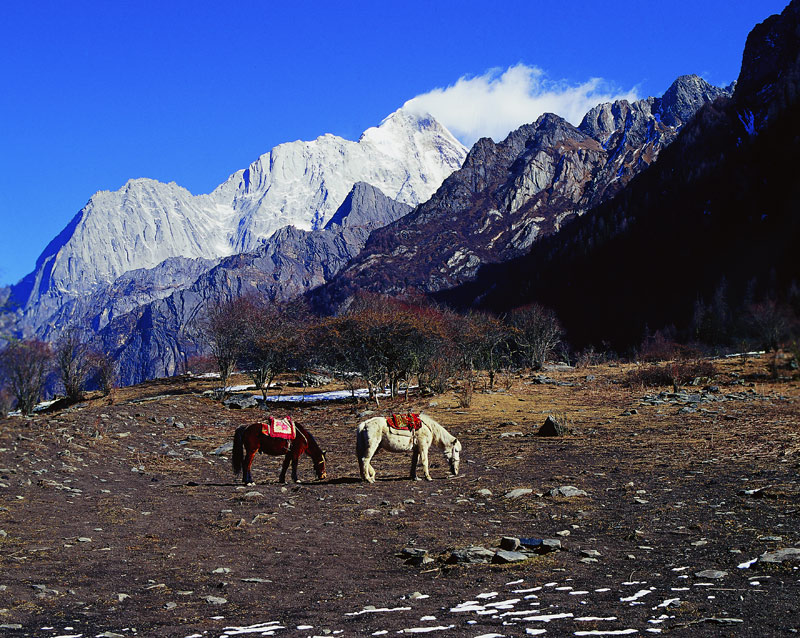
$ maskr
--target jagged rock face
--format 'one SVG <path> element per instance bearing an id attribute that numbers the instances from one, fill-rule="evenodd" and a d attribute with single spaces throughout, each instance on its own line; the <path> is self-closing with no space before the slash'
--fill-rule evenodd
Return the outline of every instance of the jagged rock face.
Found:
<path id="1" fill-rule="evenodd" d="M 652 163 L 699 106 L 729 92 L 712 86 L 696 76 L 681 76 L 661 98 L 599 105 L 588 113 L 578 128 L 555 115 L 545 114 L 533 124 L 522 126 L 497 145 L 490 139 L 480 139 L 469 152 L 462 168 L 446 179 L 434 196 L 401 220 L 372 234 L 362 254 L 314 297 L 323 308 L 335 308 L 359 287 L 394 294 L 411 287 L 434 293 L 471 279 L 481 265 L 510 259 L 527 252 L 535 241 L 559 231 L 566 221 L 583 215 L 587 210 L 614 196 L 635 176 Z"/>
<path id="2" fill-rule="evenodd" d="M 723 292 L 725 311 L 716 316 L 720 323 L 749 314 L 753 303 L 765 299 L 792 304 L 800 272 L 797 248 L 800 243 L 800 183 L 797 179 L 800 120 L 797 116 L 800 93 L 800 1 L 794 1 L 780 14 L 755 27 L 748 37 L 739 78 L 732 98 L 723 97 L 700 108 L 650 169 L 636 177 L 618 196 L 605 201 L 559 233 L 536 244 L 526 256 L 487 268 L 472 282 L 439 297 L 456 305 L 502 312 L 533 301 L 549 306 L 558 314 L 575 348 L 605 342 L 621 352 L 639 346 L 648 332 L 666 327 L 688 340 L 697 337 L 691 326 L 698 305 Z"/>
<path id="3" fill-rule="evenodd" d="M 112 320 L 133 310 L 140 306 L 168 296 L 174 292 L 188 287 L 217 264 L 219 260 L 174 257 L 166 260 L 153 269 L 139 269 L 125 273 L 110 285 L 99 289 L 85 297 L 72 298 L 57 307 L 45 325 L 37 326 L 36 322 L 42 310 L 42 305 L 24 311 L 16 323 L 16 330 L 36 332 L 38 338 L 54 343 L 67 327 L 77 325 L 90 334 L 101 330 Z"/>
<path id="4" fill-rule="evenodd" d="M 247 294 L 256 294 L 262 298 L 279 301 L 291 299 L 325 283 L 361 250 L 370 233 L 377 227 L 393 221 L 408 213 L 411 207 L 391 199 L 372 186 L 362 182 L 355 185 L 324 229 L 308 231 L 289 226 L 279 229 L 255 252 L 236 255 L 222 259 L 215 267 L 201 275 L 192 285 L 113 319 L 100 333 L 105 347 L 118 360 L 120 379 L 125 384 L 136 383 L 146 379 L 174 374 L 190 355 L 202 349 L 191 329 L 195 319 L 201 316 L 207 302 L 230 299 Z"/>
<path id="5" fill-rule="evenodd" d="M 741 121 L 750 134 L 757 132 L 779 113 L 796 104 L 800 91 L 800 67 L 797 56 L 800 49 L 800 31 L 797 26 L 800 14 L 800 3 L 792 1 L 780 15 L 773 15 L 754 27 L 748 36 L 743 55 L 742 65 L 734 96 Z"/>
<path id="6" fill-rule="evenodd" d="M 52 241 L 38 259 L 35 271 L 15 286 L 12 294 L 17 305 L 29 309 L 41 303 L 38 325 L 44 325 L 55 310 L 70 299 L 85 296 L 104 288 L 128 271 L 154 267 L 168 258 L 216 259 L 233 254 L 253 251 L 276 230 L 290 224 L 304 230 L 322 229 L 357 181 L 369 182 L 399 201 L 413 206 L 429 197 L 451 172 L 460 167 L 467 150 L 433 118 L 416 116 L 401 109 L 389 116 L 377 127 L 368 129 L 356 143 L 329 134 L 310 142 L 292 142 L 277 146 L 244 170 L 237 172 L 210 194 L 194 196 L 181 186 L 144 179 L 130 180 L 120 191 L 96 193 L 57 238 Z"/>

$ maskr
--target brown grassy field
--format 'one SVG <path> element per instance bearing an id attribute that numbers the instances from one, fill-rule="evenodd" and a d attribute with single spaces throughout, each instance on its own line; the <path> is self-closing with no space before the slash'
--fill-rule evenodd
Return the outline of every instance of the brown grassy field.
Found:
<path id="1" fill-rule="evenodd" d="M 773 380 L 768 358 L 714 360 L 715 376 L 672 396 L 672 388 L 629 387 L 625 382 L 630 365 L 548 369 L 538 381 L 529 374 L 501 378 L 498 391 L 476 391 L 470 407 L 461 407 L 455 394 L 382 400 L 381 407 L 363 402 L 274 404 L 270 414 L 290 414 L 314 433 L 328 454 L 328 480 L 314 483 L 310 459 L 300 461 L 301 485 L 276 483 L 281 459 L 259 455 L 253 466 L 256 486 L 245 487 L 231 473 L 229 452 L 213 452 L 231 440 L 236 426 L 267 418 L 260 409 L 233 410 L 200 393 L 213 387 L 213 380 L 179 377 L 116 390 L 112 399 L 97 397 L 70 408 L 0 421 L 0 629 L 3 636 L 220 636 L 224 635 L 361 636 L 415 633 L 478 636 L 662 634 L 716 636 L 784 636 L 800 630 L 800 561 L 743 565 L 770 551 L 800 547 L 800 385 L 789 369 Z M 360 482 L 354 448 L 354 429 L 367 413 L 426 411 L 462 441 L 461 475 L 449 479 L 444 456 L 432 450 L 432 482 L 410 482 L 408 456 L 379 453 L 374 460 L 378 481 L 373 486 Z M 560 539 L 563 550 L 509 564 L 452 564 L 452 551 L 475 545 L 495 551 L 503 537 Z M 552 439 L 535 436 L 548 413 L 567 421 L 570 434 Z M 399 553 L 406 547 L 429 550 L 430 563 L 407 566 Z M 566 498 L 549 490 L 569 484 L 587 495 Z M 517 488 L 532 490 L 514 499 L 505 495 Z"/>

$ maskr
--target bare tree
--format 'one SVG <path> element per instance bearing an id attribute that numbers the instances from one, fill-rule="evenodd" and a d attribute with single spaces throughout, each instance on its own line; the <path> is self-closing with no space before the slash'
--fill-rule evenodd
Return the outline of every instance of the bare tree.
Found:
<path id="1" fill-rule="evenodd" d="M 537 304 L 532 304 L 512 310 L 509 318 L 513 331 L 513 338 L 524 364 L 534 370 L 541 370 L 547 358 L 562 339 L 563 331 L 559 322 L 554 312 Z"/>
<path id="2" fill-rule="evenodd" d="M 239 362 L 248 372 L 265 400 L 269 386 L 277 375 L 287 370 L 290 362 L 301 349 L 302 319 L 291 314 L 291 308 L 284 306 L 268 305 L 253 298 L 243 298 L 238 301 L 243 324 L 242 340 L 240 345 Z"/>
<path id="3" fill-rule="evenodd" d="M 110 395 L 117 382 L 117 373 L 116 364 L 112 356 L 105 352 L 95 351 L 89 352 L 89 360 L 92 372 L 93 381 L 101 391 L 104 397 Z"/>
<path id="4" fill-rule="evenodd" d="M 57 342 L 54 355 L 56 368 L 65 390 L 65 394 L 68 400 L 76 402 L 81 400 L 88 376 L 91 369 L 91 362 L 88 345 L 83 339 L 80 332 L 77 328 L 73 327 L 66 330 Z"/>
<path id="5" fill-rule="evenodd" d="M 217 366 L 221 385 L 220 393 L 223 398 L 226 394 L 230 377 L 234 371 L 241 352 L 245 335 L 246 313 L 246 303 L 242 302 L 241 297 L 232 300 L 210 303 L 205 310 L 205 315 L 201 321 L 200 328 Z"/>
<path id="6" fill-rule="evenodd" d="M 11 341 L 0 354 L 0 370 L 7 386 L 16 399 L 18 408 L 24 415 L 30 415 L 40 399 L 52 364 L 52 351 L 46 343 L 38 340 Z"/>

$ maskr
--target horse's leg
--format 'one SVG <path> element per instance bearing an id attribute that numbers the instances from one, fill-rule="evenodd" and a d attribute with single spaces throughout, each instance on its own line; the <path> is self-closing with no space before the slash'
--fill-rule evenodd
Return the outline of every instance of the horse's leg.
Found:
<path id="1" fill-rule="evenodd" d="M 283 464 L 282 462 L 282 467 L 279 478 L 279 483 L 285 483 L 286 475 L 289 464 L 291 460 L 291 452 L 287 452 L 284 457 Z"/>
<path id="2" fill-rule="evenodd" d="M 375 471 L 371 464 L 371 459 L 377 451 L 380 445 L 380 439 L 376 440 L 364 433 L 366 440 L 363 453 L 363 457 L 359 457 L 359 461 L 360 467 L 363 467 L 362 476 L 363 479 L 370 483 L 375 483 Z"/>
<path id="3" fill-rule="evenodd" d="M 419 457 L 419 449 L 415 446 L 412 450 L 412 455 L 410 473 L 410 480 L 420 480 L 417 475 L 417 465 Z"/>
<path id="4" fill-rule="evenodd" d="M 254 483 L 251 473 L 251 468 L 255 455 L 257 451 L 258 447 L 252 449 L 248 449 L 246 455 L 244 464 L 243 479 L 243 484 L 248 485 Z"/>
<path id="5" fill-rule="evenodd" d="M 431 481 L 432 479 L 429 473 L 428 458 L 428 454 L 430 442 L 428 442 L 428 445 L 422 444 L 420 445 L 419 452 L 422 463 L 423 473 L 426 480 Z"/>
<path id="6" fill-rule="evenodd" d="M 297 451 L 292 455 L 291 461 L 292 469 L 292 478 L 293 482 L 298 483 L 300 482 L 297 474 L 297 470 L 300 453 L 301 452 Z"/>

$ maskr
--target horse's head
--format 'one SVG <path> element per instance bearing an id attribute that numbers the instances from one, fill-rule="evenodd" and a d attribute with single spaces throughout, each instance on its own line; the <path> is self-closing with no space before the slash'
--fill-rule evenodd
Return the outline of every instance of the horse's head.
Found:
<path id="1" fill-rule="evenodd" d="M 451 474 L 455 476 L 458 475 L 460 462 L 460 453 L 462 446 L 460 442 L 456 439 L 447 457 L 449 461 L 450 468 Z"/>
<path id="2" fill-rule="evenodd" d="M 325 480 L 327 477 L 325 462 L 325 451 L 321 451 L 321 455 L 319 460 L 314 463 L 314 468 L 316 472 L 318 480 Z"/>

